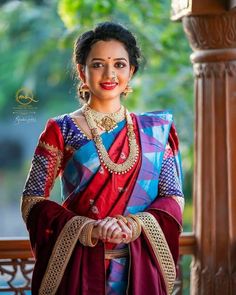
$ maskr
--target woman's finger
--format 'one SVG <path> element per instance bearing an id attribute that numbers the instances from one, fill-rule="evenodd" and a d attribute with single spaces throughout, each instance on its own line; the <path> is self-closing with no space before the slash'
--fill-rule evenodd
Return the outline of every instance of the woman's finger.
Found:
<path id="1" fill-rule="evenodd" d="M 108 228 L 106 236 L 107 240 L 108 240 L 115 237 L 117 234 L 121 232 L 121 228 L 117 223 L 117 222 L 115 223 Z"/>
<path id="2" fill-rule="evenodd" d="M 99 219 L 94 222 L 94 226 L 96 226 L 103 220 Z"/>
<path id="3" fill-rule="evenodd" d="M 114 218 L 112 218 L 108 220 L 102 227 L 102 237 L 105 241 L 107 238 L 107 234 L 109 230 L 112 226 L 116 224 L 117 226 L 117 220 Z"/>
<path id="4" fill-rule="evenodd" d="M 123 243 L 123 238 L 118 236 L 119 237 L 113 238 L 111 238 L 109 242 L 112 243 L 116 244 L 120 244 Z"/>
<path id="5" fill-rule="evenodd" d="M 118 220 L 118 224 L 119 224 L 122 230 L 122 232 L 126 233 L 127 235 L 127 239 L 132 239 L 132 232 L 131 228 L 127 225 L 121 220 Z"/>
<path id="6" fill-rule="evenodd" d="M 115 218 L 107 217 L 106 218 L 102 220 L 99 222 L 97 222 L 97 226 L 100 240 L 101 239 L 104 240 L 106 239 L 107 231 L 110 227 L 111 226 L 116 223 L 117 225 L 117 220 Z"/>
<path id="7" fill-rule="evenodd" d="M 103 239 L 103 228 L 104 226 L 108 221 L 107 217 L 106 219 L 103 219 L 98 222 L 97 220 L 97 223 L 96 228 L 97 228 L 99 239 Z"/>

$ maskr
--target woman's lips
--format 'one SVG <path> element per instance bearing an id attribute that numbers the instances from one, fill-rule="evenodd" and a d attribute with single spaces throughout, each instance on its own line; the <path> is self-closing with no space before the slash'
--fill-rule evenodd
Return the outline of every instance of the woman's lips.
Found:
<path id="1" fill-rule="evenodd" d="M 117 85 L 117 83 L 111 82 L 103 82 L 105 83 L 100 83 L 100 85 L 103 89 L 108 90 L 113 90 Z"/>

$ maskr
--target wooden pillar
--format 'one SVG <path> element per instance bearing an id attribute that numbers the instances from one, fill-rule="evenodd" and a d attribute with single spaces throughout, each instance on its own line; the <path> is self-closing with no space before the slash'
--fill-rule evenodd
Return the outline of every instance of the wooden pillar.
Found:
<path id="1" fill-rule="evenodd" d="M 188 38 L 193 51 L 191 58 L 193 65 L 195 80 L 195 161 L 194 184 L 194 205 L 195 209 L 194 228 L 197 244 L 197 251 L 193 261 L 191 275 L 191 295 L 236 295 L 236 289 L 236 10 L 226 11 L 222 6 L 222 11 L 216 14 L 200 13 L 195 15 L 190 12 L 181 16 L 184 29 Z"/>
<path id="2" fill-rule="evenodd" d="M 236 182 L 236 11 L 222 14 L 209 16 L 192 16 L 183 18 L 183 26 L 194 52 L 191 56 L 195 77 L 196 114 L 195 133 L 195 145 L 194 202 L 195 210 L 194 227 L 197 243 L 197 252 L 193 262 L 191 288 L 191 295 L 221 294 L 236 294 L 236 191 L 233 187 Z"/>

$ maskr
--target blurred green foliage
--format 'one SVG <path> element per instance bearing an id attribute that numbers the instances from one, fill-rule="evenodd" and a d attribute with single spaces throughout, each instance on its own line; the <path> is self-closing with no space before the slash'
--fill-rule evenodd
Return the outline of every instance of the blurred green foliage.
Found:
<path id="1" fill-rule="evenodd" d="M 0 118 L 7 120 L 11 115 L 16 93 L 19 88 L 25 86 L 31 89 L 39 101 L 38 106 L 39 113 L 46 113 L 48 117 L 71 111 L 78 107 L 76 92 L 76 80 L 71 61 L 74 40 L 76 36 L 100 22 L 110 20 L 118 22 L 129 28 L 136 36 L 143 52 L 144 60 L 141 70 L 133 79 L 132 84 L 134 92 L 125 103 L 132 111 L 143 111 L 159 109 L 169 109 L 173 111 L 181 143 L 181 149 L 185 178 L 185 185 L 184 189 L 187 199 L 191 199 L 192 191 L 193 149 L 193 83 L 192 68 L 189 60 L 190 50 L 181 23 L 174 23 L 170 21 L 170 1 L 142 0 L 102 0 L 98 1 L 90 0 L 52 0 L 50 1 L 9 1 L 0 6 L 0 36 L 1 40 L 0 51 Z"/>

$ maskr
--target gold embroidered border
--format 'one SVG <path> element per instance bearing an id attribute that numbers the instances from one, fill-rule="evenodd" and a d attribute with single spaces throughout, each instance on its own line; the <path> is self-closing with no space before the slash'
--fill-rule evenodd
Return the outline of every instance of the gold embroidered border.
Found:
<path id="1" fill-rule="evenodd" d="M 54 146 L 47 143 L 43 141 L 39 141 L 39 142 L 38 146 L 42 147 L 52 152 L 57 153 L 62 155 L 62 152 L 56 147 L 54 147 Z"/>
<path id="2" fill-rule="evenodd" d="M 21 199 L 21 209 L 22 217 L 25 223 L 26 223 L 28 217 L 31 210 L 36 203 L 40 202 L 45 200 L 45 197 L 33 196 L 23 196 Z"/>
<path id="3" fill-rule="evenodd" d="M 129 251 L 128 246 L 127 248 L 121 249 L 105 249 L 105 259 L 112 259 L 121 258 L 129 256 Z"/>
<path id="4" fill-rule="evenodd" d="M 81 216 L 75 216 L 66 223 L 61 232 L 56 242 L 49 260 L 47 268 L 40 287 L 39 291 L 39 295 L 54 295 L 58 288 L 74 248 L 77 242 L 82 229 L 88 222 L 91 222 L 91 219 Z"/>
<path id="5" fill-rule="evenodd" d="M 135 214 L 141 222 L 143 230 L 151 245 L 160 267 L 163 275 L 166 287 L 168 294 L 171 294 L 174 284 L 176 276 L 175 264 L 173 258 L 166 240 L 161 228 L 159 224 L 152 214 L 145 212 L 141 212 L 136 214 Z"/>
<path id="6" fill-rule="evenodd" d="M 56 154 L 56 161 L 55 165 L 53 178 L 52 180 L 51 187 L 53 187 L 57 174 L 57 173 L 61 166 L 63 155 L 62 151 L 52 145 L 49 144 L 43 141 L 40 141 L 38 145 L 38 146 L 43 148 L 55 154 Z"/>

